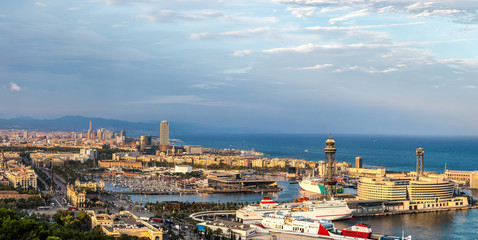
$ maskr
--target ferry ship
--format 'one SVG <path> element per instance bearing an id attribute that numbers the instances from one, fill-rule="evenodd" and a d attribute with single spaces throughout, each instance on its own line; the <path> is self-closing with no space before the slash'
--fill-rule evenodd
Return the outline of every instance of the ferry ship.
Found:
<path id="1" fill-rule="evenodd" d="M 260 223 L 263 219 L 262 215 L 267 213 L 271 213 L 279 211 L 285 212 L 289 212 L 293 207 L 299 207 L 302 203 L 288 203 L 279 205 L 279 204 L 274 202 L 270 197 L 266 196 L 261 200 L 260 204 L 252 204 L 244 207 L 236 211 L 236 218 L 245 224 Z"/>
<path id="2" fill-rule="evenodd" d="M 372 231 L 369 225 L 365 224 L 358 224 L 342 230 L 336 229 L 331 221 L 327 220 L 315 220 L 303 217 L 295 217 L 287 214 L 277 213 L 270 213 L 264 215 L 263 221 L 257 225 L 271 232 L 279 232 L 292 234 L 296 235 L 316 237 L 320 239 L 352 240 L 411 240 L 411 236 L 403 237 L 405 236 L 400 237 L 390 236 L 379 234 L 372 234 Z"/>
<path id="3" fill-rule="evenodd" d="M 306 178 L 299 182 L 300 187 L 304 190 L 307 191 L 322 194 L 327 194 L 327 189 L 322 182 L 322 179 L 318 178 Z M 344 193 L 343 188 L 337 188 L 336 193 Z"/>
<path id="4" fill-rule="evenodd" d="M 236 211 L 236 218 L 246 224 L 255 223 L 260 223 L 263 219 L 263 214 L 279 212 L 287 213 L 295 217 L 304 217 L 317 220 L 325 219 L 328 220 L 337 220 L 351 218 L 352 216 L 352 210 L 348 207 L 346 202 L 342 200 L 324 201 L 308 201 L 308 199 L 302 199 L 303 201 L 298 201 L 291 203 L 277 204 L 269 197 L 264 197 L 260 204 L 249 205 Z"/>
<path id="5" fill-rule="evenodd" d="M 327 220 L 338 220 L 351 218 L 353 212 L 348 206 L 346 202 L 342 200 L 331 200 L 329 201 L 304 201 L 301 206 L 297 207 L 293 207 L 289 214 L 295 217 L 304 217 L 316 220 L 326 219 Z"/>

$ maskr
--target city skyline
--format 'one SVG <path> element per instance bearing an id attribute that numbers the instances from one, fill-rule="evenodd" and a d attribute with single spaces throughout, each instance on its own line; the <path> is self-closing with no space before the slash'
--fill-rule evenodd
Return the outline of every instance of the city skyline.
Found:
<path id="1" fill-rule="evenodd" d="M 477 112 L 473 106 L 478 100 L 478 84 L 474 76 L 478 68 L 476 41 L 478 26 L 478 3 L 467 1 L 390 1 L 384 2 L 303 0 L 217 1 L 109 0 L 79 1 L 39 0 L 18 2 L 4 1 L 0 5 L 0 49 L 5 56 L 0 62 L 0 95 L 2 118 L 26 116 L 42 119 L 50 119 L 68 115 L 78 115 L 141 122 L 166 119 L 171 122 L 187 122 L 229 129 L 247 129 L 281 133 L 314 133 L 399 134 L 478 135 Z"/>

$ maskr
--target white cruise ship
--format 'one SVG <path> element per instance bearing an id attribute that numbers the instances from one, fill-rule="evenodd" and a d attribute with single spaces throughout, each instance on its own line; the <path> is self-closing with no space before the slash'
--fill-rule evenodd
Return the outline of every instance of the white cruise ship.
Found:
<path id="1" fill-rule="evenodd" d="M 262 214 L 271 213 L 279 211 L 284 212 L 289 212 L 293 207 L 297 207 L 301 205 L 301 203 L 294 203 L 282 204 L 280 205 L 274 202 L 270 197 L 266 196 L 261 200 L 260 204 L 252 204 L 244 207 L 236 211 L 236 219 L 244 223 L 244 224 L 259 223 L 263 220 Z"/>
<path id="2" fill-rule="evenodd" d="M 319 231 L 324 228 L 328 231 L 334 231 L 334 225 L 330 221 L 326 220 L 312 220 L 307 218 L 301 217 L 295 217 L 281 213 L 268 213 L 270 214 L 265 214 L 260 226 L 270 231 L 277 232 L 297 233 L 301 235 L 316 237 L 320 236 L 318 235 Z"/>
<path id="3" fill-rule="evenodd" d="M 291 216 L 304 217 L 316 220 L 326 219 L 327 220 L 338 220 L 351 218 L 353 212 L 348 206 L 346 202 L 342 200 L 332 200 L 328 201 L 304 201 L 300 207 L 294 207 L 289 213 Z"/>
<path id="4" fill-rule="evenodd" d="M 304 217 L 316 220 L 326 219 L 327 220 L 337 220 L 351 218 L 352 216 L 352 210 L 348 208 L 347 203 L 341 200 L 325 201 L 309 201 L 279 204 L 278 204 L 268 197 L 264 197 L 260 204 L 249 205 L 236 211 L 236 219 L 246 224 L 259 223 L 263 220 L 263 214 L 270 213 L 281 212 L 289 214 L 295 217 Z"/>

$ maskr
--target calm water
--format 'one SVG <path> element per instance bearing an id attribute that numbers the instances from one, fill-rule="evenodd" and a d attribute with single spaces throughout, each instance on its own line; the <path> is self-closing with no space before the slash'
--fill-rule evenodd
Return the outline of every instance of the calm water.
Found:
<path id="1" fill-rule="evenodd" d="M 446 162 L 447 169 L 458 170 L 478 170 L 478 137 L 442 137 L 390 136 L 342 135 L 333 135 L 336 142 L 337 152 L 336 156 L 337 160 L 353 163 L 356 156 L 362 156 L 365 165 L 384 166 L 389 170 L 398 171 L 415 171 L 416 158 L 415 149 L 422 146 L 425 150 L 424 165 L 425 171 L 434 171 L 440 173 L 444 171 Z M 391 234 L 399 236 L 403 230 L 415 239 L 478 239 L 478 210 L 469 210 L 465 211 L 458 211 L 401 215 L 354 219 L 336 222 L 336 227 L 343 228 L 361 222 L 370 223 L 374 232 Z M 179 138 L 189 145 L 199 145 L 212 148 L 232 148 L 249 150 L 253 148 L 257 151 L 276 157 L 287 158 L 296 158 L 319 161 L 324 159 L 323 147 L 328 135 L 284 134 L 239 135 L 233 134 L 188 134 L 177 136 L 171 136 L 171 138 Z M 257 202 L 266 194 L 216 194 L 214 195 L 185 195 L 131 196 L 132 200 L 140 202 L 173 201 L 234 202 Z M 291 185 L 286 181 L 279 181 L 278 184 L 283 187 L 284 191 L 270 195 L 275 201 L 291 201 L 302 194 L 299 186 L 295 184 Z M 478 191 L 474 191 L 470 193 L 477 199 Z"/>
<path id="2" fill-rule="evenodd" d="M 478 137 L 455 137 L 449 136 L 429 137 L 407 136 L 340 135 L 332 135 L 336 142 L 337 151 L 336 156 L 337 161 L 354 163 L 355 156 L 362 156 L 365 165 L 384 166 L 389 170 L 398 171 L 411 171 L 416 169 L 416 148 L 421 147 L 425 148 L 424 165 L 426 171 L 444 172 L 446 162 L 447 169 L 460 170 L 478 170 Z M 246 135 L 232 134 L 187 134 L 189 135 L 171 136 L 171 138 L 180 138 L 187 144 L 196 144 L 212 148 L 232 148 L 249 150 L 253 148 L 257 151 L 276 157 L 287 158 L 297 158 L 318 161 L 325 159 L 323 149 L 328 135 L 312 134 L 250 134 Z"/>
<path id="3" fill-rule="evenodd" d="M 403 230 L 406 235 L 412 235 L 413 240 L 422 239 L 444 240 L 459 239 L 478 239 L 478 210 L 474 209 L 470 210 L 426 213 L 386 216 L 367 218 L 359 218 L 348 220 L 335 222 L 336 228 L 344 228 L 359 223 L 367 223 L 371 225 L 373 231 L 377 233 L 385 233 L 397 236 L 401 236 Z"/>

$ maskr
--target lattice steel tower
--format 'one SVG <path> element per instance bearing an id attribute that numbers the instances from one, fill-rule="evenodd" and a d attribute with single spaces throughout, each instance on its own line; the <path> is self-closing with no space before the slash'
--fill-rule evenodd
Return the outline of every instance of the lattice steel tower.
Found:
<path id="1" fill-rule="evenodd" d="M 416 149 L 417 161 L 416 172 L 417 176 L 416 177 L 417 179 L 422 176 L 423 176 L 423 165 L 424 153 L 424 149 L 420 147 Z"/>
<path id="2" fill-rule="evenodd" d="M 326 145 L 324 149 L 325 155 L 325 164 L 326 162 L 325 170 L 326 170 L 324 179 L 323 184 L 324 182 L 324 186 L 327 190 L 327 199 L 329 200 L 333 198 L 335 194 L 337 181 L 336 182 L 335 165 L 336 165 L 335 160 L 335 155 L 336 151 L 335 142 L 331 135 L 331 133 L 326 141 Z"/>

